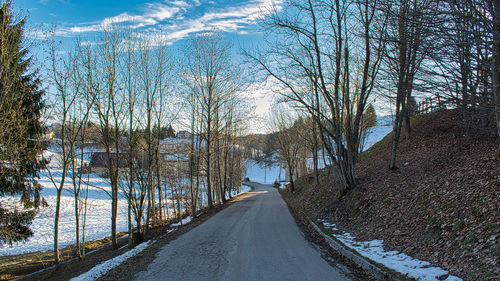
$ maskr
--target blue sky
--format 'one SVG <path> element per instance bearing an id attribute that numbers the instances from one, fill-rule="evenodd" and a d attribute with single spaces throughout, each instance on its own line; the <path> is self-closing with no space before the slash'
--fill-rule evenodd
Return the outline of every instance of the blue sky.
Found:
<path id="1" fill-rule="evenodd" d="M 28 13 L 30 24 L 43 27 L 56 26 L 58 35 L 64 38 L 79 36 L 84 37 L 93 33 L 112 23 L 119 23 L 141 33 L 150 33 L 161 32 L 166 35 L 165 43 L 172 45 L 197 33 L 215 30 L 222 31 L 237 46 L 260 40 L 257 23 L 259 17 L 265 15 L 273 5 L 281 5 L 281 0 L 238 0 L 232 1 L 222 0 L 214 1 L 192 0 L 162 1 L 104 1 L 92 0 L 86 1 L 64 0 L 18 0 L 13 4 L 17 8 Z"/>
<path id="2" fill-rule="evenodd" d="M 263 37 L 259 30 L 258 22 L 259 18 L 267 14 L 272 7 L 278 7 L 282 4 L 283 0 L 207 0 L 183 0 L 171 1 L 165 0 L 135 1 L 109 1 L 89 0 L 85 1 L 67 0 L 14 0 L 14 8 L 28 15 L 28 24 L 31 28 L 30 36 L 40 39 L 44 38 L 43 32 L 48 30 L 55 25 L 58 37 L 64 42 L 71 42 L 77 37 L 86 38 L 95 38 L 96 32 L 112 23 L 119 23 L 123 26 L 129 27 L 138 33 L 155 35 L 160 32 L 165 36 L 165 44 L 170 45 L 173 51 L 181 53 L 184 40 L 198 33 L 217 30 L 222 32 L 226 38 L 233 46 L 234 59 L 238 61 L 241 48 L 250 49 L 263 43 Z M 255 106 L 255 114 L 262 119 L 266 119 L 272 102 L 271 92 L 261 85 L 255 85 L 248 89 L 249 102 Z M 261 131 L 267 128 L 254 127 L 251 131 Z M 254 122 L 260 124 L 264 122 Z"/>

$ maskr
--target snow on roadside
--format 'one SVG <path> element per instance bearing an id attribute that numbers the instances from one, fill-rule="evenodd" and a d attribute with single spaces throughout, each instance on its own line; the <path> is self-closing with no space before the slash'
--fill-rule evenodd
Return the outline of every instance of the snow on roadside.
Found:
<path id="1" fill-rule="evenodd" d="M 251 187 L 244 184 L 246 183 L 243 182 L 240 188 L 240 192 L 237 192 L 239 191 L 235 189 L 231 190 L 231 197 L 235 197 L 243 193 L 251 191 Z"/>
<path id="2" fill-rule="evenodd" d="M 247 192 L 250 192 L 251 191 L 251 187 L 244 184 L 242 184 L 241 188 L 240 192 L 241 191 L 240 193 L 233 195 L 233 197 L 240 194 Z"/>
<path id="3" fill-rule="evenodd" d="M 94 267 L 87 272 L 77 277 L 70 279 L 72 281 L 90 281 L 95 280 L 101 277 L 111 270 L 125 261 L 131 257 L 136 255 L 145 249 L 151 244 L 155 242 L 150 240 L 137 245 L 134 249 L 128 251 L 123 254 L 112 259 L 106 261 Z"/>
<path id="4" fill-rule="evenodd" d="M 192 218 L 192 216 L 190 215 L 185 218 L 180 221 L 182 222 L 179 222 L 171 224 L 171 227 L 177 227 L 177 226 L 186 224 L 190 222 L 191 222 Z"/>
<path id="5" fill-rule="evenodd" d="M 428 281 L 434 281 L 442 280 L 437 277 L 448 275 L 448 271 L 444 270 L 439 267 L 431 266 L 429 262 L 413 258 L 403 253 L 396 251 L 385 251 L 383 248 L 383 240 L 363 241 L 355 241 L 353 236 L 346 232 L 339 234 L 333 234 L 334 237 L 339 240 L 348 247 L 355 250 L 363 256 L 373 261 L 384 265 L 389 268 L 414 278 L 417 280 Z M 324 227 L 338 232 L 335 224 L 327 222 L 328 221 L 320 219 L 318 220 Z M 446 281 L 462 281 L 462 279 L 458 277 L 449 275 L 445 280 Z"/>

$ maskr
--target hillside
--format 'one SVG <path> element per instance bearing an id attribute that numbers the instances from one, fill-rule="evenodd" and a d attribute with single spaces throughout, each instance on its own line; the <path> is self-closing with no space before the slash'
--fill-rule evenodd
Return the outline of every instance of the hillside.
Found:
<path id="1" fill-rule="evenodd" d="M 411 139 L 401 141 L 398 153 L 398 171 L 389 171 L 387 167 L 390 148 L 390 134 L 365 152 L 356 167 L 358 188 L 339 200 L 331 173 L 323 171 L 319 184 L 314 184 L 311 176 L 298 179 L 296 192 L 289 196 L 294 204 L 299 204 L 317 218 L 327 219 L 362 240 L 383 239 L 386 249 L 400 251 L 439 266 L 466 280 L 497 280 L 500 271 L 500 138 L 462 127 L 460 114 L 453 110 L 414 117 Z"/>

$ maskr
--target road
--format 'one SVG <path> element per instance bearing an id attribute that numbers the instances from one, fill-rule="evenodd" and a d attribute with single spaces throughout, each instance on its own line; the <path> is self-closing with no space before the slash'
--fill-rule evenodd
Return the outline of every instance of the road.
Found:
<path id="1" fill-rule="evenodd" d="M 235 203 L 221 211 L 205 222 L 163 247 L 149 266 L 147 270 L 136 274 L 135 280 L 340 280 L 350 280 L 337 268 L 332 266 L 322 258 L 318 249 L 309 243 L 295 223 L 285 203 L 276 189 L 269 185 L 251 183 L 255 188 L 253 192 L 247 193 L 241 201 Z"/>

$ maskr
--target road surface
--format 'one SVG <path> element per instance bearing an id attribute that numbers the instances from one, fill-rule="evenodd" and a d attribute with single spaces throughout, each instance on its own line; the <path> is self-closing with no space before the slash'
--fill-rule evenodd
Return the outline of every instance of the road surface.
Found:
<path id="1" fill-rule="evenodd" d="M 205 222 L 163 247 L 149 266 L 147 270 L 136 274 L 135 280 L 340 280 L 350 280 L 340 270 L 332 266 L 322 258 L 320 252 L 309 243 L 295 223 L 285 203 L 276 189 L 269 185 L 250 183 L 255 187 L 254 191 L 246 194 L 244 199 L 224 209 Z"/>

